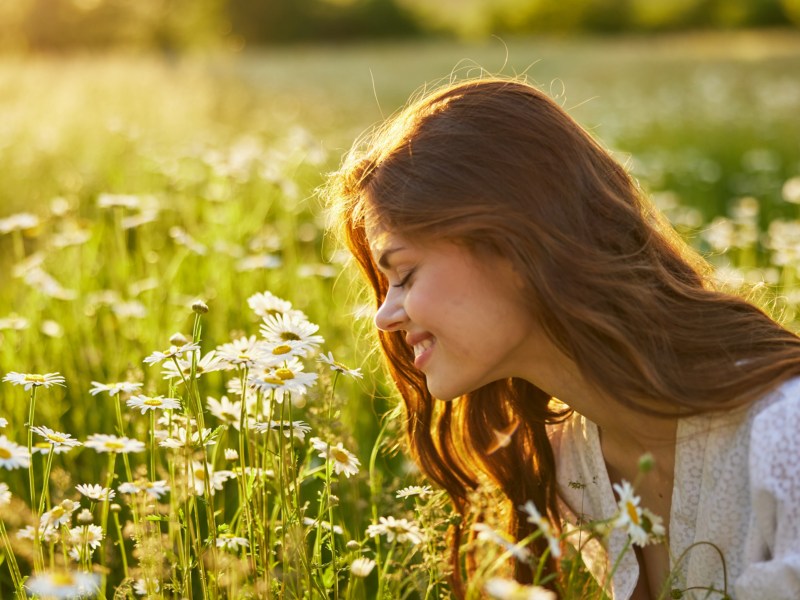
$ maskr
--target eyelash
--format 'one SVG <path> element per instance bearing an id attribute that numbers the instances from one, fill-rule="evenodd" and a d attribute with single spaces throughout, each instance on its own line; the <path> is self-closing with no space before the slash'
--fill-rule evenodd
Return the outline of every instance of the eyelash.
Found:
<path id="1" fill-rule="evenodd" d="M 401 281 L 400 280 L 397 284 L 393 284 L 392 287 L 401 288 L 405 286 L 408 282 L 411 277 L 414 273 L 414 272 L 413 268 L 412 270 L 408 272 L 408 274 L 403 277 Z"/>

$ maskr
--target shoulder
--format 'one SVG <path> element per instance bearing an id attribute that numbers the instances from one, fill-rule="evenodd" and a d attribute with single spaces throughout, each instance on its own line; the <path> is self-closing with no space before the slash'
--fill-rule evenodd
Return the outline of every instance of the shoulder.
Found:
<path id="1" fill-rule="evenodd" d="M 753 419 L 753 438 L 757 439 L 758 434 L 772 435 L 777 432 L 784 431 L 794 433 L 798 431 L 797 426 L 800 421 L 800 377 L 796 377 L 785 382 L 753 404 L 750 411 Z"/>

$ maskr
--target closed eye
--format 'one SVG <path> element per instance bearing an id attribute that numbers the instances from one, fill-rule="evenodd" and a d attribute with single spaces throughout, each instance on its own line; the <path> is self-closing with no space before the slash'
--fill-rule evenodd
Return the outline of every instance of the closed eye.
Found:
<path id="1" fill-rule="evenodd" d="M 401 288 L 405 286 L 410 279 L 413 274 L 414 274 L 414 270 L 412 269 L 397 283 L 396 284 L 392 284 L 392 287 Z"/>

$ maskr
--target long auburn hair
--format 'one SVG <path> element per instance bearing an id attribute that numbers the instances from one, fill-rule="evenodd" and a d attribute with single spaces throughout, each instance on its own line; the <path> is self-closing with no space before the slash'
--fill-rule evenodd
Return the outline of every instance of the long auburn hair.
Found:
<path id="1" fill-rule="evenodd" d="M 407 238 L 447 240 L 473 247 L 488 248 L 511 261 L 524 282 L 526 301 L 550 338 L 599 391 L 643 412 L 674 417 L 745 406 L 789 377 L 800 374 L 800 340 L 751 303 L 713 288 L 709 265 L 674 233 L 621 165 L 556 103 L 527 82 L 515 79 L 483 78 L 450 84 L 419 98 L 354 146 L 324 190 L 337 212 L 345 240 L 372 288 L 377 307 L 383 302 L 388 284 L 371 255 L 367 231 L 372 222 Z M 413 367 L 413 353 L 400 332 L 378 332 L 391 375 L 404 401 L 410 450 L 423 472 L 448 492 L 458 512 L 466 513 L 470 494 L 482 476 L 489 476 L 508 498 L 508 530 L 520 540 L 533 531 L 518 508 L 529 499 L 558 527 L 555 461 L 545 427 L 564 419 L 569 412 L 530 382 L 516 379 L 493 382 L 450 403 L 437 402 L 427 390 L 424 375 Z M 509 445 L 490 454 L 495 431 L 516 421 L 520 423 Z M 463 593 L 458 557 L 461 534 L 457 529 L 453 538 L 454 590 Z M 517 579 L 529 582 L 532 573 L 518 564 Z M 536 550 L 544 551 L 546 541 L 538 538 Z"/>

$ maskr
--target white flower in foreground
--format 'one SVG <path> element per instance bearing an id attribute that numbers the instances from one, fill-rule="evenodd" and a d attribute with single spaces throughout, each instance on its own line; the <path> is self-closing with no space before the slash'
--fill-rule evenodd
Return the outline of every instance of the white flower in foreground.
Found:
<path id="1" fill-rule="evenodd" d="M 225 460 L 233 462 L 238 460 L 239 456 L 238 451 L 232 448 L 226 448 L 224 451 Z"/>
<path id="2" fill-rule="evenodd" d="M 499 600 L 556 600 L 557 597 L 555 593 L 539 586 L 529 585 L 522 585 L 513 580 L 498 578 L 491 578 L 486 583 L 483 590 L 492 598 Z"/>
<path id="3" fill-rule="evenodd" d="M 103 528 L 97 525 L 89 524 L 91 525 L 81 525 L 70 529 L 69 534 L 69 543 L 75 546 L 81 546 L 89 548 L 93 550 L 99 547 L 104 537 Z"/>
<path id="4" fill-rule="evenodd" d="M 257 293 L 249 297 L 247 303 L 256 315 L 263 317 L 270 315 L 277 315 L 292 312 L 292 304 L 288 301 L 279 298 L 268 291 Z"/>
<path id="5" fill-rule="evenodd" d="M 28 374 L 13 372 L 9 372 L 3 379 L 4 382 L 10 382 L 16 385 L 22 385 L 25 390 L 29 390 L 33 387 L 43 387 L 48 388 L 55 385 L 65 386 L 65 378 L 58 373 L 36 374 Z"/>
<path id="6" fill-rule="evenodd" d="M 379 517 L 379 523 L 368 526 L 366 533 L 369 537 L 376 537 L 385 534 L 389 542 L 396 540 L 401 543 L 407 541 L 413 545 L 417 545 L 423 543 L 425 536 L 418 526 L 414 523 L 404 518 L 399 520 L 389 515 L 389 517 Z"/>
<path id="7" fill-rule="evenodd" d="M 488 525 L 484 523 L 476 523 L 472 525 L 472 529 L 477 532 L 477 539 L 491 542 L 503 548 L 518 560 L 522 562 L 527 562 L 530 557 L 530 551 L 526 548 L 510 541 L 498 532 Z"/>
<path id="8" fill-rule="evenodd" d="M 8 423 L 7 419 L 0 417 L 0 428 L 5 428 L 8 424 Z"/>
<path id="9" fill-rule="evenodd" d="M 60 445 L 55 445 L 51 443 L 43 441 L 39 441 L 34 443 L 31 449 L 32 454 L 38 454 L 47 455 L 51 453 L 56 454 L 63 454 L 68 452 L 72 449 L 70 446 Z"/>
<path id="10" fill-rule="evenodd" d="M 118 382 L 103 384 L 92 380 L 92 389 L 89 390 L 89 393 L 94 396 L 102 392 L 106 392 L 111 396 L 119 395 L 121 393 L 128 393 L 128 394 L 137 392 L 143 385 L 142 383 L 134 382 Z"/>
<path id="11" fill-rule="evenodd" d="M 154 397 L 143 395 L 136 395 L 128 399 L 126 403 L 129 408 L 141 410 L 142 416 L 149 410 L 179 409 L 181 405 L 180 401 L 175 398 L 168 398 L 161 396 Z"/>
<path id="12" fill-rule="evenodd" d="M 31 576 L 24 585 L 30 594 L 38 597 L 52 599 L 68 599 L 95 596 L 99 589 L 99 575 L 85 572 L 69 571 L 50 571 Z"/>
<path id="13" fill-rule="evenodd" d="M 622 480 L 622 484 L 614 484 L 613 488 L 619 496 L 618 501 L 618 513 L 615 519 L 611 522 L 612 527 L 625 530 L 634 545 L 643 546 L 649 542 L 649 533 L 645 528 L 645 522 L 643 516 L 642 508 L 639 506 L 640 498 L 636 496 L 630 483 Z"/>
<path id="14" fill-rule="evenodd" d="M 107 501 L 113 499 L 115 496 L 115 491 L 97 484 L 76 484 L 76 489 L 79 493 L 88 498 L 95 501 Z"/>
<path id="15" fill-rule="evenodd" d="M 297 395 L 303 395 L 307 393 L 309 387 L 315 383 L 318 376 L 314 373 L 306 373 L 302 371 L 303 367 L 301 363 L 293 358 L 283 366 L 277 367 L 269 367 L 259 372 L 252 373 L 247 380 L 249 386 L 265 393 L 275 390 Z M 281 403 L 283 398 L 275 396 L 275 400 Z"/>
<path id="16" fill-rule="evenodd" d="M 29 467 L 30 463 L 30 455 L 27 448 L 7 439 L 3 434 L 0 438 L 0 467 L 10 470 Z"/>
<path id="17" fill-rule="evenodd" d="M 320 457 L 332 463 L 335 473 L 338 474 L 344 473 L 347 478 L 359 472 L 360 461 L 356 456 L 350 452 L 344 449 L 341 442 L 334 446 L 331 445 L 318 438 L 314 437 L 310 441 L 314 449 L 318 452 Z"/>
<path id="18" fill-rule="evenodd" d="M 400 490 L 396 494 L 396 498 L 406 498 L 414 496 L 418 496 L 423 499 L 427 496 L 433 493 L 432 489 L 428 485 L 424 486 L 409 486 Z"/>
<path id="19" fill-rule="evenodd" d="M 44 438 L 46 442 L 53 446 L 63 446 L 69 448 L 76 447 L 82 445 L 79 441 L 71 437 L 71 435 L 65 433 L 57 432 L 45 426 L 35 426 L 30 429 Z"/>
<path id="20" fill-rule="evenodd" d="M 194 352 L 200 349 L 198 343 L 194 342 L 178 346 L 173 345 L 164 351 L 156 351 L 154 352 L 142 361 L 146 364 L 151 365 L 175 358 L 180 358 L 186 354 Z"/>
<path id="21" fill-rule="evenodd" d="M 124 437 L 118 437 L 113 435 L 101 434 L 91 434 L 85 443 L 85 446 L 93 449 L 99 453 L 117 453 L 119 454 L 141 452 L 145 450 L 145 444 L 141 441 Z"/>
<path id="22" fill-rule="evenodd" d="M 3 482 L 0 482 L 0 508 L 9 504 L 11 500 L 12 495 L 7 484 Z"/>
<path id="23" fill-rule="evenodd" d="M 540 514 L 533 501 L 529 500 L 526 504 L 520 507 L 528 516 L 527 521 L 537 526 L 547 540 L 549 549 L 552 556 L 556 558 L 560 557 L 561 551 L 559 541 L 554 534 L 550 522 Z"/>
<path id="24" fill-rule="evenodd" d="M 334 360 L 332 353 L 328 352 L 327 354 L 322 354 L 316 358 L 317 360 L 329 366 L 334 371 L 360 380 L 363 376 L 360 368 L 352 369 L 347 368 L 346 366 Z"/>
<path id="25" fill-rule="evenodd" d="M 226 424 L 232 425 L 238 430 L 240 426 L 241 412 L 241 401 L 232 402 L 224 395 L 218 400 L 212 397 L 207 397 L 207 405 L 209 412 L 222 422 Z"/>
<path id="26" fill-rule="evenodd" d="M 249 368 L 254 366 L 265 351 L 265 345 L 263 341 L 260 341 L 254 336 L 240 338 L 229 343 L 224 344 L 216 348 L 217 355 L 222 362 L 230 368 L 234 368 L 245 367 Z"/>
<path id="27" fill-rule="evenodd" d="M 365 578 L 369 575 L 376 565 L 375 561 L 366 557 L 359 557 L 354 559 L 350 566 L 351 574 L 356 577 Z"/>
<path id="28" fill-rule="evenodd" d="M 58 542 L 60 538 L 58 530 L 50 528 L 46 528 L 38 527 L 38 537 L 41 542 L 48 544 L 54 544 Z M 33 525 L 28 525 L 16 531 L 16 537 L 19 539 L 34 541 L 36 534 L 36 530 Z"/>
<path id="29" fill-rule="evenodd" d="M 197 447 L 204 445 L 208 446 L 216 443 L 216 440 L 212 438 L 212 430 L 206 427 L 202 432 L 198 431 L 193 431 L 189 432 L 186 427 L 178 427 L 171 435 L 159 441 L 159 446 L 162 447 L 176 449 Z"/>
<path id="30" fill-rule="evenodd" d="M 217 548 L 222 548 L 226 550 L 236 552 L 242 547 L 247 548 L 249 544 L 248 540 L 242 537 L 238 537 L 230 533 L 221 533 L 217 535 L 216 544 Z"/>

